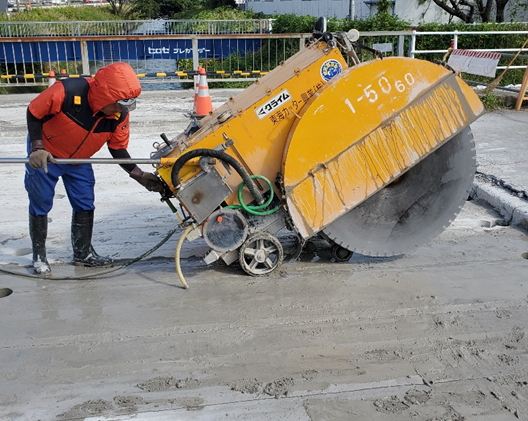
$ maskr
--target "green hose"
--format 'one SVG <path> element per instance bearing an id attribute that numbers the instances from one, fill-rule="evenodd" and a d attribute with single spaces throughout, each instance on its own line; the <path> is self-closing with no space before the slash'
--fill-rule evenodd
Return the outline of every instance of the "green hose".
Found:
<path id="1" fill-rule="evenodd" d="M 238 191 L 238 197 L 239 205 L 233 205 L 225 207 L 228 209 L 242 209 L 247 212 L 253 215 L 262 216 L 269 215 L 279 210 L 279 206 L 272 209 L 263 211 L 266 207 L 270 205 L 274 197 L 274 192 L 272 184 L 267 178 L 261 175 L 251 175 L 250 178 L 253 179 L 259 179 L 264 181 L 268 184 L 270 191 L 270 195 L 266 202 L 261 205 L 251 206 L 244 203 L 242 198 L 242 194 L 243 188 L 245 183 L 243 181 L 240 185 Z"/>

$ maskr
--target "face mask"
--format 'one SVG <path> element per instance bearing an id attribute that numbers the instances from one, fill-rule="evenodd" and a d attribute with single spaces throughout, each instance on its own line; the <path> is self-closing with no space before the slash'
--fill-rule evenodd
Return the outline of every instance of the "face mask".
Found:
<path id="1" fill-rule="evenodd" d="M 128 112 L 132 111 L 136 109 L 136 98 L 132 98 L 128 99 L 120 100 L 116 101 L 117 106 L 118 105 L 122 112 L 128 111 Z"/>

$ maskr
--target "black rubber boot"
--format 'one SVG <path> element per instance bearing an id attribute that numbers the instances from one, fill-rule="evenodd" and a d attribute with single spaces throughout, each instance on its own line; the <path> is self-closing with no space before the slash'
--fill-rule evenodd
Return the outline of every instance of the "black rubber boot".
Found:
<path id="1" fill-rule="evenodd" d="M 51 269 L 46 256 L 46 247 L 45 245 L 47 236 L 48 220 L 47 215 L 41 216 L 34 216 L 29 213 L 29 229 L 33 252 L 33 267 L 36 274 L 48 276 L 51 275 Z"/>
<path id="2" fill-rule="evenodd" d="M 72 219 L 71 236 L 74 255 L 74 264 L 79 266 L 98 267 L 110 267 L 114 264 L 113 259 L 107 256 L 105 257 L 98 255 L 93 248 L 91 242 L 92 238 L 94 215 L 94 211 L 77 212 L 73 212 Z"/>

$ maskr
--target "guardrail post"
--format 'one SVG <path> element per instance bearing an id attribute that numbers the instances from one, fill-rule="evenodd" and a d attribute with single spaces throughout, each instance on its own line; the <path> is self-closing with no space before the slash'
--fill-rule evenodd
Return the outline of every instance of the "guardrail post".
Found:
<path id="1" fill-rule="evenodd" d="M 399 35 L 398 37 L 398 41 L 397 56 L 402 57 L 404 56 L 404 45 L 405 39 L 404 35 Z"/>
<path id="2" fill-rule="evenodd" d="M 198 40 L 196 37 L 192 37 L 191 41 L 192 43 L 192 54 L 193 66 L 193 70 L 198 70 L 199 64 L 199 57 L 198 44 Z"/>
<path id="3" fill-rule="evenodd" d="M 453 45 L 453 49 L 457 49 L 458 47 L 458 32 L 456 29 L 454 32 Z"/>
<path id="4" fill-rule="evenodd" d="M 299 50 L 301 51 L 305 49 L 306 41 L 305 43 L 305 38 L 304 34 L 302 34 L 300 35 L 299 44 Z"/>
<path id="5" fill-rule="evenodd" d="M 411 35 L 411 39 L 409 47 L 409 57 L 414 58 L 416 45 L 416 30 L 413 30 Z"/>
<path id="6" fill-rule="evenodd" d="M 85 40 L 81 40 L 80 43 L 81 50 L 82 68 L 82 73 L 86 75 L 90 74 L 89 62 L 88 51 L 87 41 Z"/>

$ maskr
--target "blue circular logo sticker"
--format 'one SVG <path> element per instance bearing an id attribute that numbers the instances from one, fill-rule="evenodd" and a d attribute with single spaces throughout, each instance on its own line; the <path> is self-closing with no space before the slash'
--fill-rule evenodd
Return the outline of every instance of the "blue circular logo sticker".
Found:
<path id="1" fill-rule="evenodd" d="M 342 72 L 342 67 L 341 65 L 338 61 L 334 59 L 330 59 L 330 60 L 325 61 L 321 67 L 321 77 L 322 77 L 324 81 L 328 81 L 335 76 Z"/>

